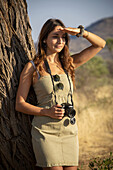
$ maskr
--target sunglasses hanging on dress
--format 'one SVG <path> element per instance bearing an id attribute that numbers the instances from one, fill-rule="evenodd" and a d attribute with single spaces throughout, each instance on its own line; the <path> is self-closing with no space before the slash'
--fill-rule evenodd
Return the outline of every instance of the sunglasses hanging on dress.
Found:
<path id="1" fill-rule="evenodd" d="M 75 124 L 76 120 L 75 118 L 76 112 L 76 111 L 73 106 L 73 101 L 72 95 L 71 84 L 68 73 L 64 68 L 62 63 L 61 62 L 62 66 L 62 69 L 63 67 L 64 71 L 67 76 L 70 88 L 67 98 L 67 103 L 63 103 L 61 104 L 63 109 L 65 109 L 65 111 L 64 116 L 68 116 L 70 118 L 70 122 L 71 124 Z M 53 86 L 53 88 L 55 100 L 56 105 L 58 104 L 56 100 L 56 88 L 54 82 L 55 80 L 56 82 L 60 81 L 60 76 L 56 74 L 57 75 L 52 75 L 51 72 L 49 65 L 46 59 L 44 62 L 48 73 L 50 74 Z M 63 83 L 60 83 L 56 84 L 57 88 L 63 90 L 64 86 Z M 71 96 L 71 102 L 72 104 L 68 103 L 68 97 Z"/>

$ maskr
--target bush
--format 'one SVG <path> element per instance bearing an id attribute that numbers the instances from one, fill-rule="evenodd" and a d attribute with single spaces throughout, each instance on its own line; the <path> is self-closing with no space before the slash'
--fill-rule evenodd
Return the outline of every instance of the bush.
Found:
<path id="1" fill-rule="evenodd" d="M 88 72 L 89 76 L 101 77 L 103 75 L 108 75 L 109 74 L 109 70 L 107 69 L 107 65 L 105 61 L 104 61 L 102 57 L 95 56 L 94 58 L 93 58 L 89 61 L 83 65 L 82 65 L 80 69 L 83 69 L 85 71 L 86 70 Z"/>
<path id="2" fill-rule="evenodd" d="M 77 84 L 77 88 L 79 88 L 85 84 L 89 84 L 90 82 L 90 84 L 99 79 L 99 80 L 102 79 L 106 79 L 104 78 L 109 76 L 107 75 L 111 75 L 110 74 L 107 63 L 105 61 L 102 57 L 98 56 L 96 56 L 90 60 L 86 63 L 78 68 L 75 73 L 76 77 Z"/>
<path id="3" fill-rule="evenodd" d="M 106 158 L 101 159 L 101 158 L 98 157 L 93 159 L 94 160 L 90 160 L 88 165 L 87 166 L 92 170 L 113 170 L 113 157 L 112 152 L 110 152 L 110 156 L 109 156 Z M 87 167 L 84 165 L 82 165 L 81 168 L 77 168 L 77 170 L 85 170 L 84 166 Z"/>
<path id="4" fill-rule="evenodd" d="M 107 63 L 106 61 L 108 69 L 110 73 L 111 77 L 113 77 L 113 60 L 107 60 Z"/>
<path id="5" fill-rule="evenodd" d="M 99 158 L 95 158 L 94 160 L 89 163 L 89 168 L 92 170 L 113 170 L 113 158 L 112 153 L 111 151 L 109 158 L 105 158 L 103 159 Z"/>

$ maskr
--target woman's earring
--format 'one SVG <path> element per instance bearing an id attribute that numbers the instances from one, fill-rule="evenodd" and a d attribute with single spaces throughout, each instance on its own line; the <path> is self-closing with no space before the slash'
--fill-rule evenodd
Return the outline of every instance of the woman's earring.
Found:
<path id="1" fill-rule="evenodd" d="M 46 42 L 44 39 L 43 44 L 45 51 L 47 47 Z"/>

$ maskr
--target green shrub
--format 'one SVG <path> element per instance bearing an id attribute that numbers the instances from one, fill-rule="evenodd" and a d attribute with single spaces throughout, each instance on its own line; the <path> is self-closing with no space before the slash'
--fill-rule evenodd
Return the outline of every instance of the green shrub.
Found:
<path id="1" fill-rule="evenodd" d="M 113 50 L 113 38 L 109 38 L 106 40 L 106 44 L 110 52 L 111 51 Z"/>
<path id="2" fill-rule="evenodd" d="M 108 69 L 110 73 L 111 77 L 113 77 L 113 60 L 108 60 L 106 61 Z"/>
<path id="3" fill-rule="evenodd" d="M 98 157 L 93 159 L 94 160 L 90 160 L 88 165 L 87 166 L 92 170 L 113 170 L 113 156 L 111 151 L 110 154 L 107 158 L 103 158 L 103 159 Z M 85 170 L 84 165 L 83 165 L 79 168 L 76 169 L 78 170 Z"/>
<path id="4" fill-rule="evenodd" d="M 96 56 L 90 60 L 86 63 L 78 68 L 75 73 L 76 81 L 77 83 L 76 84 L 77 88 L 80 88 L 84 86 L 82 85 L 89 84 L 87 85 L 95 84 L 99 82 L 101 79 L 101 82 L 104 82 L 106 76 L 107 80 L 110 75 L 110 72 L 108 66 L 108 65 L 103 58 L 99 56 Z"/>
<path id="5" fill-rule="evenodd" d="M 85 71 L 87 71 L 88 75 L 91 76 L 100 77 L 104 75 L 108 75 L 109 74 L 109 70 L 108 70 L 106 62 L 104 61 L 102 57 L 96 56 L 90 60 L 79 68 L 82 69 Z"/>
<path id="6" fill-rule="evenodd" d="M 113 159 L 112 152 L 111 152 L 109 157 L 107 158 L 102 159 L 100 158 L 96 158 L 92 161 L 89 163 L 89 168 L 92 170 L 113 170 Z"/>

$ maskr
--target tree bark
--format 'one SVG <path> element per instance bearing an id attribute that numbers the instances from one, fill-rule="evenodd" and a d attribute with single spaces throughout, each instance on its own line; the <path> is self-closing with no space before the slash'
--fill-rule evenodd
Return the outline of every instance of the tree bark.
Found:
<path id="1" fill-rule="evenodd" d="M 35 52 L 34 44 L 31 35 L 31 29 L 27 12 L 27 7 L 26 0 L 0 0 L 0 170 L 33 170 L 35 166 L 35 159 L 32 147 L 31 138 L 31 123 L 32 117 L 15 111 L 15 104 L 17 88 L 18 88 L 20 74 L 25 64 L 31 59 L 33 59 Z M 35 104 L 36 99 L 35 94 L 32 87 L 31 89 L 27 101 L 31 103 Z"/>

